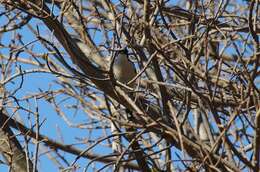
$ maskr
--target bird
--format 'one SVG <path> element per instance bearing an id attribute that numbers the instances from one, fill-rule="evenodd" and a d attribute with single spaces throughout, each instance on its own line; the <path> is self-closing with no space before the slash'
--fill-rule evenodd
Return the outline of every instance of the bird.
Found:
<path id="1" fill-rule="evenodd" d="M 198 135 L 202 142 L 207 143 L 209 143 L 209 138 L 205 125 L 203 121 L 203 118 L 201 113 L 199 109 L 197 108 L 193 110 L 194 122 L 195 129 L 195 133 Z"/>
<path id="2" fill-rule="evenodd" d="M 127 85 L 128 86 L 133 88 L 135 85 L 135 83 L 133 82 L 129 84 L 127 83 L 130 81 L 136 76 L 136 72 L 135 68 L 134 63 L 130 61 L 129 56 L 128 50 L 125 47 L 124 49 L 118 50 L 112 63 L 113 73 L 115 79 L 122 83 Z M 133 113 L 130 109 L 126 108 L 125 110 L 126 114 L 126 118 L 130 121 L 134 120 L 133 119 Z M 130 97 L 131 98 L 133 98 L 133 93 L 129 92 L 128 91 L 128 90 L 123 88 L 123 91 L 126 91 Z"/>
<path id="3" fill-rule="evenodd" d="M 113 67 L 113 72 L 115 79 L 122 83 L 127 85 L 129 81 L 130 81 L 136 76 L 136 72 L 134 64 L 129 59 L 129 54 L 127 49 L 125 48 L 121 50 L 118 50 L 117 52 L 114 60 Z M 131 83 L 127 86 L 133 87 L 134 83 Z"/>

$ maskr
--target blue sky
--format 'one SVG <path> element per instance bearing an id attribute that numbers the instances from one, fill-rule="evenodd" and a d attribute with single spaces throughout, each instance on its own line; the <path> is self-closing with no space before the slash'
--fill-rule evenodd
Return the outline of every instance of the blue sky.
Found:
<path id="1" fill-rule="evenodd" d="M 44 121 L 40 131 L 44 135 L 46 135 L 53 139 L 55 139 L 66 144 L 75 143 L 75 139 L 76 137 L 80 138 L 85 136 L 89 133 L 84 129 L 72 128 L 67 125 L 62 118 L 58 116 L 52 107 L 50 107 L 49 103 L 44 100 L 38 100 L 39 106 L 40 122 Z M 14 96 L 18 99 L 23 98 L 24 96 L 39 92 L 39 89 L 46 91 L 53 89 L 53 90 L 57 90 L 61 88 L 58 84 L 53 84 L 53 81 L 57 79 L 55 75 L 43 73 L 38 73 L 36 74 L 29 74 L 24 77 L 24 83 L 22 87 Z M 52 162 L 44 155 L 40 157 L 39 166 L 39 171 L 58 171 L 57 166 Z M 81 123 L 88 122 L 86 117 L 83 112 L 76 115 L 78 116 L 74 116 L 74 109 L 69 110 L 67 109 L 66 113 L 70 119 L 74 123 Z M 41 35 L 47 38 L 51 38 L 51 32 L 38 20 L 33 19 L 31 23 L 33 27 L 39 26 Z M 36 38 L 31 33 L 27 27 L 24 27 L 18 31 L 23 36 L 22 38 L 25 43 L 28 43 Z M 27 126 L 31 126 L 28 122 L 28 115 L 34 124 L 34 116 L 25 111 L 19 110 L 19 116 Z M 6 88 L 10 91 L 15 90 L 19 85 L 21 81 L 21 77 L 17 77 L 19 78 L 14 79 L 12 83 L 6 85 Z M 32 100 L 28 102 L 24 101 L 19 104 L 26 108 L 31 107 L 34 112 L 36 110 L 32 108 L 35 107 L 35 102 Z M 47 51 L 38 43 L 34 43 L 33 46 L 33 50 L 38 52 L 42 54 Z M 3 35 L 2 40 L 3 43 L 9 43 L 10 39 L 15 35 L 7 33 Z M 88 160 L 83 158 L 81 158 L 78 162 L 82 168 L 87 164 Z M 4 55 L 8 55 L 10 50 L 9 48 L 0 48 L 0 52 Z M 70 163 L 73 162 L 75 157 L 70 154 L 66 153 L 66 157 Z M 75 99 L 70 99 L 62 104 L 64 106 L 75 103 Z M 27 53 L 20 53 L 19 57 L 27 58 L 27 59 L 32 57 Z M 29 65 L 25 65 L 21 65 L 22 70 L 30 69 L 35 66 Z M 98 138 L 102 134 L 101 130 L 95 133 L 92 133 L 94 137 Z M 107 152 L 111 151 L 102 147 L 98 147 L 93 150 L 101 151 L 98 149 L 102 148 L 102 152 Z M 0 164 L 0 171 L 7 171 L 8 168 L 5 166 Z M 6 18 L 0 17 L 0 23 L 6 23 Z M 77 147 L 82 149 L 86 148 L 86 145 L 77 145 Z M 30 144 L 30 150 L 33 155 L 34 146 Z M 103 35 L 97 35 L 97 40 L 95 41 L 100 41 L 98 38 Z M 226 50 L 230 53 L 232 53 L 231 50 Z M 20 66 L 13 66 L 13 68 L 18 67 Z M 62 135 L 59 134 L 61 130 Z M 63 97 L 58 98 L 61 100 Z M 62 151 L 61 154 L 65 154 Z M 31 47 L 32 45 L 28 46 Z"/>

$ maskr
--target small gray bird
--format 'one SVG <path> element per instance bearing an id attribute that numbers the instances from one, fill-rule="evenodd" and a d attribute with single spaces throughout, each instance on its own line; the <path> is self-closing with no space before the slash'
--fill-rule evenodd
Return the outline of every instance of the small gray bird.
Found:
<path id="1" fill-rule="evenodd" d="M 194 121 L 195 131 L 195 132 L 204 143 L 209 143 L 209 138 L 205 125 L 203 121 L 203 118 L 200 110 L 198 109 L 200 108 L 197 108 L 193 110 Z"/>
<path id="2" fill-rule="evenodd" d="M 133 79 L 136 75 L 136 71 L 134 65 L 129 59 L 129 55 L 127 50 L 125 47 L 125 49 L 118 51 L 116 56 L 114 60 L 113 69 L 114 77 L 119 81 L 122 83 L 126 84 Z M 130 86 L 133 86 L 133 83 L 131 83 Z"/>
<path id="3" fill-rule="evenodd" d="M 118 51 L 117 52 L 114 60 L 113 67 L 113 72 L 115 79 L 116 79 L 121 82 L 121 83 L 126 84 L 130 81 L 136 76 L 136 72 L 134 64 L 129 60 L 129 55 L 127 50 L 125 47 L 125 49 Z M 131 121 L 132 121 L 133 116 L 132 115 L 132 111 L 127 108 L 126 109 L 127 119 Z M 129 86 L 133 88 L 135 84 L 133 81 L 132 83 L 127 86 Z M 128 96 L 132 97 L 132 93 Z"/>

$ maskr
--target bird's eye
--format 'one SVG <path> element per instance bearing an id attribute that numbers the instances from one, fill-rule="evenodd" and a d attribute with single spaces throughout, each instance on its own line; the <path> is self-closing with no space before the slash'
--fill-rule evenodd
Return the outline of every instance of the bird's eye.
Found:
<path id="1" fill-rule="evenodd" d="M 128 54 L 128 52 L 127 48 L 124 48 L 123 51 L 123 53 Z"/>

